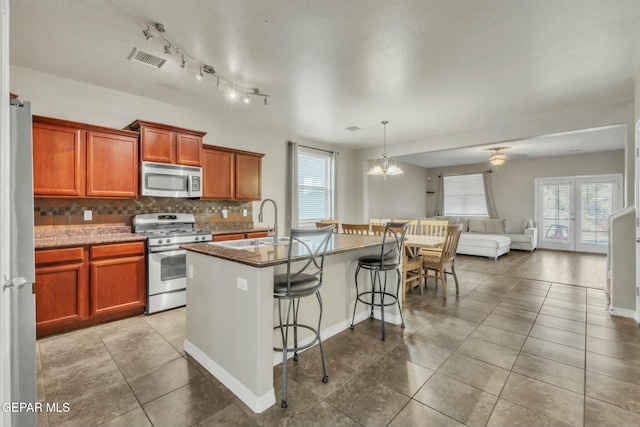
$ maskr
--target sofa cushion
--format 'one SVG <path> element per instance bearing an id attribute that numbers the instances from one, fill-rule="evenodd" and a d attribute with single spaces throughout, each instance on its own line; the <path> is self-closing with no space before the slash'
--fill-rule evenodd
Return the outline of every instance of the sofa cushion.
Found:
<path id="1" fill-rule="evenodd" d="M 484 219 L 473 218 L 469 218 L 468 223 L 468 228 L 469 232 L 485 233 L 486 231 L 486 220 Z"/>
<path id="2" fill-rule="evenodd" d="M 503 219 L 487 219 L 486 222 L 485 228 L 485 232 L 489 234 L 505 234 L 505 220 Z"/>
<path id="3" fill-rule="evenodd" d="M 476 247 L 495 248 L 508 247 L 511 243 L 511 238 L 505 236 L 474 234 L 467 233 L 460 236 L 458 247 Z"/>
<path id="4" fill-rule="evenodd" d="M 515 218 L 507 218 L 504 222 L 504 232 L 507 234 L 524 234 L 524 230 L 529 224 L 531 220 Z"/>
<path id="5" fill-rule="evenodd" d="M 463 226 L 461 231 L 464 232 L 468 232 L 469 230 L 469 219 L 466 217 L 456 217 L 455 225 L 456 224 L 462 224 Z"/>

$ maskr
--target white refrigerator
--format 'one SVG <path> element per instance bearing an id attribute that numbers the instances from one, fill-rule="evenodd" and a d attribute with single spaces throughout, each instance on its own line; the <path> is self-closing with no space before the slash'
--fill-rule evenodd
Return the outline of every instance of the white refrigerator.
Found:
<path id="1" fill-rule="evenodd" d="M 10 240 L 10 279 L 4 283 L 3 292 L 10 292 L 10 330 L 11 344 L 10 348 L 11 378 L 11 402 L 35 403 L 37 399 L 35 316 L 35 297 L 32 284 L 35 283 L 34 246 L 33 174 L 32 159 L 32 119 L 30 103 L 12 99 L 10 110 L 10 130 L 11 134 L 10 153 L 10 221 L 11 225 Z M 12 427 L 21 426 L 35 426 L 37 422 L 37 412 L 13 412 L 12 417 Z"/>

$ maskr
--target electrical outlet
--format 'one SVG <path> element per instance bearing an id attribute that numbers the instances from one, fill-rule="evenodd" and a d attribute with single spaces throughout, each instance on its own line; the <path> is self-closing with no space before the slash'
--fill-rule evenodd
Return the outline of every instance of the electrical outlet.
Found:
<path id="1" fill-rule="evenodd" d="M 248 211 L 247 209 L 243 209 L 242 211 L 242 215 L 243 217 L 247 217 L 248 215 Z"/>
<path id="2" fill-rule="evenodd" d="M 242 290 L 247 291 L 247 280 L 239 277 L 237 279 L 237 287 Z"/>
<path id="3" fill-rule="evenodd" d="M 92 210 L 84 210 L 84 220 L 87 221 L 91 221 L 92 219 Z"/>
<path id="4" fill-rule="evenodd" d="M 224 209 L 222 211 L 222 217 L 223 219 L 227 219 L 228 217 L 228 210 Z"/>

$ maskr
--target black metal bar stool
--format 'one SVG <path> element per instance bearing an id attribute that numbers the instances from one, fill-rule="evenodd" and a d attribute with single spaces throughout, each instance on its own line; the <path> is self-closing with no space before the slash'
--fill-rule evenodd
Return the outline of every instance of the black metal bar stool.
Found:
<path id="1" fill-rule="evenodd" d="M 274 276 L 274 296 L 278 301 L 279 325 L 273 328 L 280 330 L 282 341 L 282 347 L 274 347 L 274 351 L 281 351 L 283 355 L 282 368 L 283 372 L 282 383 L 282 397 L 281 404 L 282 408 L 287 408 L 287 369 L 288 353 L 294 351 L 294 361 L 298 361 L 298 352 L 312 346 L 318 341 L 322 360 L 323 373 L 322 382 L 328 382 L 323 349 L 320 334 L 323 306 L 320 290 L 323 282 L 323 270 L 325 254 L 335 225 L 329 223 L 328 226 L 320 229 L 312 230 L 291 229 L 288 250 L 287 273 Z M 317 297 L 320 309 L 317 328 L 297 323 L 301 298 L 313 295 Z M 312 332 L 315 336 L 309 343 L 302 345 L 298 344 L 298 328 L 303 328 Z M 289 347 L 289 330 L 293 328 L 293 347 Z M 286 318 L 285 320 L 282 306 L 286 299 Z"/>
<path id="2" fill-rule="evenodd" d="M 359 258 L 355 274 L 355 281 L 357 297 L 354 306 L 351 329 L 354 329 L 355 314 L 358 302 L 371 306 L 370 318 L 374 318 L 374 307 L 379 307 L 381 314 L 381 339 L 385 341 L 384 307 L 397 304 L 401 319 L 401 328 L 405 327 L 399 299 L 400 295 L 400 285 L 402 280 L 401 263 L 403 243 L 410 222 L 388 222 L 385 228 L 380 255 L 367 255 Z M 369 270 L 371 278 L 372 287 L 370 291 L 360 292 L 358 286 L 358 274 L 361 269 Z M 387 289 L 387 271 L 396 270 L 397 282 L 395 295 Z M 384 273 L 384 285 L 381 279 L 381 273 Z M 370 294 L 370 299 L 365 298 Z"/>

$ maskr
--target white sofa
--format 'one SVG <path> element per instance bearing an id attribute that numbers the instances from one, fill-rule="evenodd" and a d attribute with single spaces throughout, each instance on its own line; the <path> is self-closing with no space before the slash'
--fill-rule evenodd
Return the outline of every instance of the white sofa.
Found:
<path id="1" fill-rule="evenodd" d="M 437 219 L 445 219 L 452 223 L 463 223 L 463 232 L 459 241 L 457 253 L 468 255 L 485 256 L 496 259 L 512 249 L 534 251 L 537 246 L 537 231 L 531 219 L 512 218 L 494 219 L 455 217 L 437 217 Z"/>

